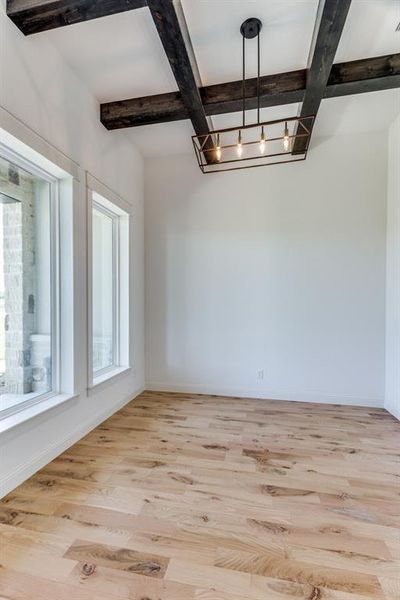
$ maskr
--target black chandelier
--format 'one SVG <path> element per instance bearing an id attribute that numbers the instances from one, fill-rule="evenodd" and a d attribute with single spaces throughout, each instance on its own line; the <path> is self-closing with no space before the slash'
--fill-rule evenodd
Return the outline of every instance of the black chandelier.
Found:
<path id="1" fill-rule="evenodd" d="M 262 122 L 260 120 L 260 34 L 262 27 L 262 22 L 256 18 L 250 18 L 243 22 L 240 28 L 242 39 L 242 120 L 241 126 L 210 131 L 208 134 L 191 136 L 200 169 L 205 173 L 218 172 L 306 160 L 311 130 L 315 116 L 293 117 Z M 246 40 L 257 38 L 257 123 L 246 124 Z M 292 152 L 296 138 L 305 138 L 305 144 L 300 144 L 301 152 Z"/>

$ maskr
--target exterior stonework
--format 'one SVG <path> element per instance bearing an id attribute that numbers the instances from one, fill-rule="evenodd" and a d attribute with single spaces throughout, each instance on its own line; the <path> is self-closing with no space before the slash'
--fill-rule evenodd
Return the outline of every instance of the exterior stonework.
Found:
<path id="1" fill-rule="evenodd" d="M 6 321 L 5 326 L 5 393 L 24 394 L 32 391 L 32 371 L 30 361 L 30 336 L 34 330 L 35 311 L 34 306 L 35 293 L 34 286 L 34 234 L 35 228 L 34 191 L 32 182 L 30 178 L 20 177 L 20 190 L 22 194 L 22 200 L 8 203 L 3 205 L 3 243 Z"/>

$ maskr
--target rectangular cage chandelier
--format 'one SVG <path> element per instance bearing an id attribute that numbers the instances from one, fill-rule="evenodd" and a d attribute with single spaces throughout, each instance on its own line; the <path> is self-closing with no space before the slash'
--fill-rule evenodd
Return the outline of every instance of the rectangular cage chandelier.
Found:
<path id="1" fill-rule="evenodd" d="M 199 166 L 203 173 L 219 172 L 300 161 L 306 159 L 311 131 L 314 123 L 315 115 L 303 117 L 298 116 L 270 121 L 260 122 L 260 32 L 263 24 L 255 17 L 245 20 L 240 29 L 242 37 L 242 122 L 240 126 L 210 131 L 205 134 L 192 136 L 193 145 Z M 252 124 L 246 124 L 246 96 L 245 57 L 246 39 L 251 39 L 257 37 L 257 122 Z M 295 149 L 296 140 L 301 141 Z"/>
<path id="2" fill-rule="evenodd" d="M 313 123 L 314 117 L 296 117 L 259 123 L 238 127 L 216 130 L 204 135 L 192 136 L 194 148 L 199 166 L 203 173 L 218 172 L 293 162 L 305 160 L 307 154 L 311 128 L 309 123 Z M 295 139 L 306 138 L 301 153 L 292 154 L 292 150 Z"/>

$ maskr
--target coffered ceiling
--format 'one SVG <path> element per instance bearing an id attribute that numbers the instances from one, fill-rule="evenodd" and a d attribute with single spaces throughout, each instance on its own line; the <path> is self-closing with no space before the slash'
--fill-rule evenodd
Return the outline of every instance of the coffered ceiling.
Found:
<path id="1" fill-rule="evenodd" d="M 265 75 L 306 68 L 319 0 L 181 0 L 201 79 L 203 86 L 241 79 L 241 38 L 239 27 L 243 20 L 250 16 L 256 16 L 263 21 L 261 40 L 261 71 Z M 177 86 L 152 18 L 148 9 L 145 7 L 36 34 L 28 38 L 33 45 L 37 36 L 45 36 L 61 54 L 91 91 L 99 102 L 103 102 L 175 91 Z M 400 33 L 394 31 L 400 20 L 400 3 L 396 0 L 353 0 L 334 61 L 340 62 L 400 52 Z M 314 136 L 326 136 L 357 131 L 374 131 L 386 128 L 400 109 L 400 91 L 396 89 L 323 100 L 314 130 Z M 123 130 L 145 156 L 186 151 L 191 151 L 190 137 L 193 133 L 190 121 L 178 121 Z M 298 114 L 299 106 L 294 104 L 263 109 L 263 119 L 273 119 Z M 237 114 L 212 116 L 214 127 L 224 127 L 237 124 Z M 255 76 L 255 44 L 248 46 L 248 76 Z"/>

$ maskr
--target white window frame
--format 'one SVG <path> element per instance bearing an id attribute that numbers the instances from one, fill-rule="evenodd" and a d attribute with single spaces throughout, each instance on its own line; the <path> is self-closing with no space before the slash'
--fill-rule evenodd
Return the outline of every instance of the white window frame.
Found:
<path id="1" fill-rule="evenodd" d="M 92 211 L 95 210 L 101 214 L 110 218 L 112 223 L 112 314 L 112 364 L 93 372 L 93 378 L 96 379 L 112 371 L 119 366 L 120 361 L 119 356 L 120 352 L 119 343 L 119 325 L 120 321 L 119 316 L 119 295 L 120 297 L 119 286 L 120 277 L 119 250 L 119 216 L 108 208 L 99 200 L 99 196 L 93 192 L 92 203 Z M 93 335 L 91 342 L 93 345 Z"/>
<path id="2" fill-rule="evenodd" d="M 89 173 L 86 173 L 87 185 L 87 219 L 88 229 L 87 233 L 88 281 L 88 304 L 87 311 L 88 333 L 88 390 L 92 389 L 118 375 L 127 372 L 131 369 L 130 352 L 129 318 L 130 292 L 130 278 L 131 210 L 130 205 Z M 92 214 L 93 208 L 106 215 L 112 219 L 113 233 L 113 353 L 113 364 L 93 373 L 93 337 L 92 306 L 93 298 L 92 289 L 93 265 Z"/>
<path id="3" fill-rule="evenodd" d="M 42 170 L 58 181 L 59 203 L 59 221 L 58 225 L 59 243 L 59 287 L 62 291 L 62 302 L 58 302 L 59 318 L 59 345 L 58 394 L 54 389 L 49 398 L 42 395 L 35 398 L 35 404 L 30 406 L 20 404 L 16 413 L 0 416 L 0 434 L 10 430 L 19 425 L 52 409 L 77 398 L 77 391 L 86 381 L 86 367 L 76 363 L 74 351 L 81 332 L 78 312 L 73 309 L 82 297 L 82 269 L 74 269 L 74 258 L 77 252 L 74 228 L 76 210 L 75 201 L 85 199 L 81 193 L 81 184 L 84 180 L 84 172 L 78 164 L 9 112 L 0 106 L 0 137 L 2 145 L 29 163 Z"/>
<path id="4" fill-rule="evenodd" d="M 50 189 L 49 205 L 50 209 L 50 273 L 51 313 L 52 389 L 48 392 L 38 395 L 2 410 L 0 408 L 0 420 L 4 419 L 26 409 L 53 397 L 60 393 L 60 359 L 61 349 L 60 294 L 60 221 L 59 217 L 60 211 L 60 197 L 59 180 L 44 169 L 6 146 L 0 142 L 0 157 L 12 163 L 31 174 L 49 183 Z"/>

